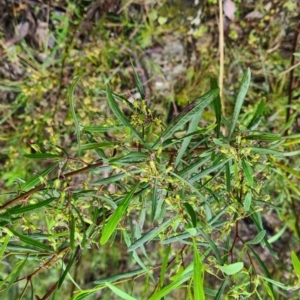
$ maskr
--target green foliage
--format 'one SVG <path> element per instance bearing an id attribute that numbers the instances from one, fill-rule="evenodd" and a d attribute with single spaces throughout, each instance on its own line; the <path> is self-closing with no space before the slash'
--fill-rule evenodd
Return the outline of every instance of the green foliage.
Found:
<path id="1" fill-rule="evenodd" d="M 277 254 L 271 243 L 283 234 L 269 238 L 262 222 L 262 212 L 279 208 L 272 198 L 272 190 L 268 189 L 268 176 L 278 176 L 289 185 L 293 181 L 283 173 L 288 169 L 281 163 L 285 158 L 298 155 L 300 151 L 286 151 L 287 139 L 267 131 L 258 131 L 258 124 L 262 121 L 265 102 L 260 102 L 248 122 L 240 123 L 243 102 L 250 83 L 250 69 L 243 77 L 235 104 L 232 120 L 225 120 L 221 113 L 219 94 L 216 82 L 212 80 L 213 89 L 190 104 L 169 124 L 164 126 L 142 99 L 128 104 L 124 113 L 122 98 L 111 92 L 108 84 L 105 91 L 108 105 L 116 118 L 108 123 L 83 126 L 75 109 L 73 95 L 79 76 L 69 88 L 69 100 L 77 141 L 77 158 L 68 156 L 69 149 L 57 149 L 57 154 L 41 153 L 25 156 L 29 159 L 50 159 L 56 161 L 32 178 L 23 183 L 18 191 L 9 194 L 1 208 L 1 257 L 15 259 L 16 265 L 0 284 L 4 298 L 15 283 L 25 282 L 19 297 L 29 292 L 28 288 L 41 274 L 44 269 L 59 270 L 52 286 L 44 293 L 58 299 L 63 294 L 62 288 L 67 281 L 74 286 L 73 300 L 85 299 L 107 288 L 122 299 L 169 299 L 175 292 L 184 290 L 193 299 L 249 298 L 253 297 L 278 299 L 278 291 L 299 290 L 299 258 L 292 251 L 292 261 L 295 273 L 293 282 L 287 284 L 272 277 L 267 263 L 260 256 L 258 245 L 264 247 L 275 261 Z M 113 247 L 120 239 L 131 256 L 128 262 L 133 268 L 124 273 L 116 272 L 113 276 L 92 280 L 90 289 L 81 289 L 71 274 L 80 257 L 94 248 Z M 256 232 L 252 238 L 244 237 L 239 227 L 247 217 L 254 224 Z M 205 113 L 210 107 L 214 109 L 216 124 L 203 125 Z M 135 79 L 139 92 L 143 95 L 143 87 L 135 71 Z M 93 159 L 93 163 L 84 163 L 87 151 Z M 215 285 L 205 279 L 209 276 L 214 276 Z M 26 271 L 31 267 L 35 268 L 31 273 Z"/>

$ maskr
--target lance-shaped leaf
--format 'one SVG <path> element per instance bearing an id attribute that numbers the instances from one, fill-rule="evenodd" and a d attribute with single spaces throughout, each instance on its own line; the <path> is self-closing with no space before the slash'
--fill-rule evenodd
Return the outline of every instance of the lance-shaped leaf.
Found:
<path id="1" fill-rule="evenodd" d="M 242 262 L 238 262 L 228 265 L 220 266 L 221 271 L 225 273 L 227 275 L 233 275 L 241 271 L 244 265 L 244 263 Z"/>
<path id="2" fill-rule="evenodd" d="M 109 85 L 108 84 L 106 88 L 107 94 L 107 99 L 109 106 L 116 117 L 124 126 L 130 128 L 130 129 L 132 133 L 143 145 L 143 146 L 149 150 L 151 150 L 150 146 L 145 142 L 141 136 L 137 131 L 132 125 L 119 108 L 110 89 Z"/>
<path id="3" fill-rule="evenodd" d="M 250 83 L 251 77 L 251 73 L 249 67 L 243 76 L 241 84 L 237 97 L 234 110 L 232 122 L 229 134 L 229 140 L 236 126 L 237 122 L 244 99 L 248 90 Z"/>
<path id="4" fill-rule="evenodd" d="M 78 147 L 78 155 L 80 152 L 80 128 L 78 119 L 76 115 L 74 101 L 73 95 L 74 97 L 74 91 L 76 86 L 78 82 L 81 78 L 80 76 L 76 76 L 74 79 L 68 92 L 68 95 L 71 111 L 74 122 L 74 124 L 76 135 Z"/>
<path id="5" fill-rule="evenodd" d="M 153 147 L 154 150 L 158 148 L 158 147 L 161 143 L 169 138 L 185 124 L 191 120 L 195 115 L 204 110 L 204 108 L 208 106 L 215 98 L 218 94 L 219 93 L 219 89 L 213 89 L 198 99 L 187 106 L 174 120 L 161 135 L 154 144 Z"/>
<path id="6" fill-rule="evenodd" d="M 35 186 L 41 183 L 41 178 L 42 178 L 49 174 L 59 163 L 60 162 L 57 162 L 55 163 L 45 170 L 41 172 L 37 175 L 32 178 L 21 186 L 21 190 L 23 191 L 27 191 L 34 187 Z"/>
<path id="7" fill-rule="evenodd" d="M 104 283 L 108 286 L 113 293 L 120 297 L 120 299 L 131 300 L 137 300 L 137 299 L 131 296 L 125 292 L 108 282 Z"/>
<path id="8" fill-rule="evenodd" d="M 135 69 L 132 60 L 131 63 L 134 73 L 135 83 L 137 87 L 138 91 L 140 94 L 142 99 L 145 99 L 145 95 L 146 96 L 144 88 L 142 83 Z"/>
<path id="9" fill-rule="evenodd" d="M 156 228 L 148 232 L 139 239 L 132 244 L 128 249 L 129 253 L 130 252 L 136 249 L 144 244 L 154 238 L 168 226 L 174 220 L 171 218 L 169 219 Z"/>
<path id="10" fill-rule="evenodd" d="M 202 262 L 202 258 L 199 253 L 198 250 L 198 249 L 196 244 L 194 240 L 193 250 L 194 248 L 194 290 L 195 300 L 205 300 L 204 285 L 204 268 Z"/>
<path id="11" fill-rule="evenodd" d="M 189 136 L 183 139 L 180 150 L 179 151 L 175 161 L 175 166 L 179 166 L 178 165 L 181 159 L 186 152 L 186 150 L 188 147 L 190 143 L 193 136 L 194 135 L 190 135 L 192 133 L 196 130 L 202 116 L 203 110 L 204 109 L 201 109 L 194 115 L 189 125 L 189 127 L 186 133 L 186 135 L 189 135 Z"/>
<path id="12" fill-rule="evenodd" d="M 101 245 L 105 244 L 115 230 L 121 219 L 124 215 L 129 204 L 135 192 L 139 185 L 138 183 L 131 191 L 123 200 L 114 212 L 108 221 L 105 227 L 104 227 L 100 241 Z"/>

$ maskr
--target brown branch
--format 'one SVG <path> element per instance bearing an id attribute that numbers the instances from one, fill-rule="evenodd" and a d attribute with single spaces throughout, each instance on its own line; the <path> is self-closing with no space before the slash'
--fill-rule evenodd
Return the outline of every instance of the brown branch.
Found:
<path id="1" fill-rule="evenodd" d="M 26 200 L 29 196 L 42 189 L 46 186 L 45 184 L 41 184 L 36 187 L 22 194 L 0 206 L 0 211 L 6 209 L 11 206 L 22 202 Z M 103 162 L 98 162 L 100 163 L 93 164 L 71 172 L 63 174 L 57 177 L 52 179 L 53 181 L 57 179 L 63 178 L 72 177 L 76 175 L 87 171 L 90 169 L 104 165 L 103 164 Z"/>

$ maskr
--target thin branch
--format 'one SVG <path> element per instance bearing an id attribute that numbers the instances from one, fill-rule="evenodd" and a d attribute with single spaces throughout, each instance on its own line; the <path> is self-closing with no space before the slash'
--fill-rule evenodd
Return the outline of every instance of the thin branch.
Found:
<path id="1" fill-rule="evenodd" d="M 22 194 L 0 206 L 0 211 L 6 209 L 11 206 L 22 202 L 27 200 L 28 197 L 38 191 L 42 189 L 47 186 L 45 184 L 41 184 L 36 187 Z M 83 173 L 93 168 L 98 167 L 103 165 L 103 162 L 98 162 L 100 163 L 93 164 L 74 171 L 68 173 L 62 174 L 51 180 L 55 181 L 57 179 L 63 178 L 72 177 L 78 174 Z"/>

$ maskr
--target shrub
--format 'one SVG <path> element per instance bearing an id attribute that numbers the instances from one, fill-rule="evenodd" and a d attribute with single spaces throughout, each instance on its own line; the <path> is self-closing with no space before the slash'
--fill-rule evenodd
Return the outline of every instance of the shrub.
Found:
<path id="1" fill-rule="evenodd" d="M 57 153 L 37 153 L 25 155 L 29 159 L 52 160 L 52 164 L 29 180 L 22 183 L 18 191 L 6 196 L 6 201 L 1 207 L 1 256 L 12 260 L 16 263 L 0 284 L 4 300 L 14 284 L 23 282 L 18 297 L 22 298 L 30 284 L 32 297 L 34 293 L 34 279 L 54 269 L 60 271 L 54 275 L 52 285 L 48 287 L 42 299 L 63 295 L 62 286 L 67 279 L 76 289 L 71 299 L 83 299 L 108 288 L 121 299 L 162 299 L 183 292 L 187 299 L 223 298 L 256 299 L 277 299 L 281 289 L 290 293 L 299 287 L 300 263 L 295 252 L 291 256 L 295 274 L 289 274 L 292 283 L 280 282 L 272 278 L 269 265 L 261 255 L 265 248 L 274 261 L 278 256 L 271 243 L 279 239 L 284 230 L 269 238 L 263 224 L 263 212 L 279 209 L 268 184 L 276 173 L 284 178 L 279 160 L 295 155 L 300 152 L 287 152 L 283 143 L 285 139 L 278 134 L 258 130 L 266 104 L 264 100 L 260 102 L 250 116 L 239 122 L 240 113 L 250 82 L 250 70 L 247 70 L 242 79 L 231 121 L 222 116 L 221 103 L 216 81 L 211 81 L 212 90 L 188 105 L 171 123 L 165 126 L 146 104 L 143 86 L 135 73 L 136 85 L 143 100 L 136 100 L 132 103 L 113 93 L 108 85 L 102 92 L 106 94 L 108 106 L 113 115 L 99 124 L 82 127 L 76 113 L 73 94 L 79 78 L 75 79 L 69 91 L 69 99 L 77 142 L 76 157 L 70 157 L 70 149 L 57 148 Z M 117 243 L 124 243 L 130 255 L 126 272 L 117 272 L 112 276 L 95 280 L 91 288 L 80 289 L 72 276 L 72 268 L 83 254 L 96 247 L 113 246 Z M 245 221 L 254 225 L 253 237 L 241 233 L 240 228 Z M 207 109 L 214 111 L 215 123 L 207 125 L 202 119 Z"/>

